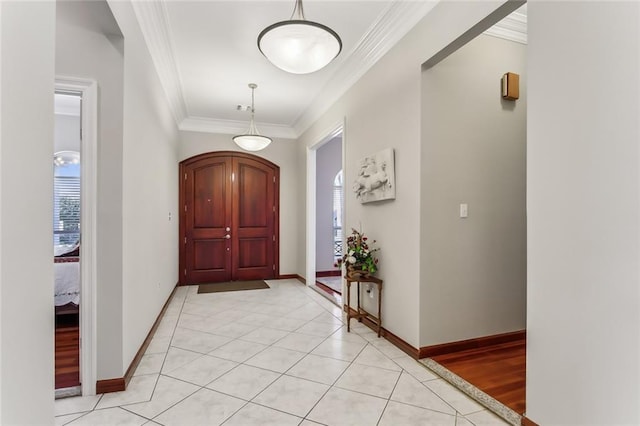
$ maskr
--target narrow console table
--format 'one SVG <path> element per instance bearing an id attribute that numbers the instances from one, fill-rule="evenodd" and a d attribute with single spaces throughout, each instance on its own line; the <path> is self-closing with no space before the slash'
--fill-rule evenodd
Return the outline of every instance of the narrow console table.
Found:
<path id="1" fill-rule="evenodd" d="M 353 274 L 346 273 L 345 278 L 346 282 L 347 302 L 346 306 L 347 314 L 347 329 L 350 333 L 350 318 L 357 318 L 360 323 L 363 318 L 367 318 L 377 325 L 378 338 L 381 336 L 381 326 L 382 322 L 381 317 L 381 306 L 382 294 L 383 280 L 377 278 L 372 276 L 364 276 L 357 273 Z M 378 311 L 376 316 L 366 311 L 361 305 L 361 282 L 368 283 L 372 283 L 376 284 L 378 291 Z M 357 282 L 357 312 L 353 314 L 350 306 L 350 300 L 351 296 L 350 287 L 353 282 Z"/>

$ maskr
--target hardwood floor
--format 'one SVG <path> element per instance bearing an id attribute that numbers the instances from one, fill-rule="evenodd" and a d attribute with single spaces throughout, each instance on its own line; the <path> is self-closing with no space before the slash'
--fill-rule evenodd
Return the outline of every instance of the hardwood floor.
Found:
<path id="1" fill-rule="evenodd" d="M 79 335 L 78 314 L 73 315 L 64 315 L 60 316 L 56 319 L 55 342 L 55 389 L 71 387 L 80 385 L 79 370 Z"/>
<path id="2" fill-rule="evenodd" d="M 518 413 L 523 414 L 525 410 L 526 350 L 526 341 L 522 340 L 488 347 L 435 356 L 432 359 Z"/>

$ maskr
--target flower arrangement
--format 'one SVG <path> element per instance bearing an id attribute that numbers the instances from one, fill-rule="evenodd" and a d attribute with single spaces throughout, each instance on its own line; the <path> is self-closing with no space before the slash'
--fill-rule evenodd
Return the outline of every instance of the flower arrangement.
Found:
<path id="1" fill-rule="evenodd" d="M 368 237 L 363 233 L 352 228 L 352 234 L 347 238 L 346 245 L 346 250 L 342 257 L 336 262 L 335 266 L 337 267 L 343 264 L 347 265 L 347 270 L 361 270 L 372 274 L 376 272 L 378 268 L 378 260 L 374 255 L 375 252 L 379 250 L 379 248 L 370 248 L 368 242 Z M 373 244 L 377 243 L 375 239 L 372 243 Z"/>

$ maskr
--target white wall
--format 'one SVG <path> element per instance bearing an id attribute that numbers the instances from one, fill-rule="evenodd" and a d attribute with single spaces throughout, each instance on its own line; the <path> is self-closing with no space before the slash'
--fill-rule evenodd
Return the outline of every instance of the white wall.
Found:
<path id="1" fill-rule="evenodd" d="M 52 236 L 53 138 L 54 126 L 53 114 L 54 72 L 55 2 L 0 2 L 0 87 L 1 91 L 0 108 L 0 191 L 2 198 L 0 213 L 0 340 L 1 351 L 0 368 L 0 424 L 12 425 L 53 424 L 54 366 L 53 338 L 54 334 Z"/>
<path id="2" fill-rule="evenodd" d="M 640 242 L 639 120 L 640 114 L 640 5 L 636 2 L 531 2 L 528 7 L 528 104 L 527 195 L 528 221 L 527 416 L 541 425 L 576 424 L 610 425 L 640 424 L 640 278 L 639 274 Z"/>
<path id="3" fill-rule="evenodd" d="M 307 206 L 306 200 L 307 184 L 306 168 L 307 160 L 307 147 L 303 144 L 298 142 L 294 144 L 295 150 L 294 157 L 294 161 L 298 166 L 298 173 L 295 187 L 291 189 L 295 192 L 295 196 L 298 201 L 296 208 L 296 213 L 297 221 L 296 225 L 297 237 L 297 251 L 298 253 L 295 266 L 295 273 L 301 277 L 305 277 L 306 273 L 307 253 L 306 254 Z"/>
<path id="4" fill-rule="evenodd" d="M 143 342 L 178 280 L 178 222 L 177 218 L 178 196 L 178 131 L 130 3 L 114 1 L 109 4 L 124 36 L 124 112 L 122 178 L 122 247 L 121 252 L 123 269 L 122 316 L 123 325 L 122 344 L 123 356 L 121 368 L 123 372 L 127 369 Z"/>
<path id="5" fill-rule="evenodd" d="M 97 245 L 97 380 L 123 377 L 122 340 L 123 329 L 122 314 L 122 244 L 122 210 L 123 90 L 123 40 L 106 3 L 102 1 L 92 2 L 58 2 L 56 33 L 56 75 L 95 79 L 98 84 L 98 145 Z M 110 21 L 113 29 L 105 28 L 104 22 Z"/>
<path id="6" fill-rule="evenodd" d="M 304 168 L 297 159 L 297 152 L 298 146 L 295 140 L 285 139 L 275 139 L 268 147 L 261 151 L 252 154 L 267 159 L 280 167 L 280 275 L 300 274 L 298 267 L 300 254 L 303 250 L 302 242 L 304 237 L 298 234 L 298 221 L 303 219 L 301 211 L 304 199 L 298 197 L 298 187 Z M 179 161 L 204 153 L 218 151 L 232 151 L 247 152 L 240 149 L 232 140 L 232 135 L 206 133 L 187 131 L 180 131 Z"/>
<path id="7" fill-rule="evenodd" d="M 326 271 L 337 270 L 334 266 L 333 215 L 333 201 L 334 183 L 336 175 L 342 168 L 342 136 L 337 136 L 319 148 L 316 153 L 316 271 Z"/>
<path id="8" fill-rule="evenodd" d="M 177 127 L 173 119 L 130 4 L 121 2 L 62 2 L 58 13 L 56 73 L 96 79 L 99 87 L 98 196 L 98 380 L 122 377 L 145 338 L 177 281 L 178 257 L 177 253 L 178 227 L 175 219 L 177 206 Z"/>
<path id="9" fill-rule="evenodd" d="M 300 138 L 303 145 L 310 146 L 326 137 L 329 129 L 346 117 L 346 125 L 344 134 L 346 150 L 345 187 L 349 189 L 357 173 L 357 161 L 364 156 L 388 147 L 395 148 L 396 200 L 378 203 L 361 205 L 350 190 L 345 191 L 346 227 L 359 227 L 373 239 L 378 240 L 380 265 L 378 276 L 385 281 L 382 308 L 385 328 L 415 347 L 419 346 L 420 240 L 420 180 L 421 64 L 497 9 L 504 1 L 483 2 L 442 2 L 436 6 L 393 48 L 352 87 Z"/>
<path id="10" fill-rule="evenodd" d="M 420 345 L 425 346 L 509 332 L 524 329 L 526 324 L 526 215 L 525 208 L 526 186 L 526 45 L 484 35 L 480 35 L 434 67 L 423 72 L 422 93 L 421 262 Z M 520 100 L 504 101 L 500 95 L 500 78 L 507 71 L 520 74 Z M 468 204 L 468 218 L 460 218 L 459 206 L 462 202 Z"/>

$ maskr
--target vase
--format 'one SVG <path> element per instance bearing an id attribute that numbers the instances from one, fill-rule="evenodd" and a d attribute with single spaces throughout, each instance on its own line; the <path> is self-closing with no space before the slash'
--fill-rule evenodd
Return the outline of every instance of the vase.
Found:
<path id="1" fill-rule="evenodd" d="M 348 265 L 347 268 L 347 276 L 352 279 L 365 278 L 369 277 L 369 272 L 361 269 L 361 265 Z"/>

